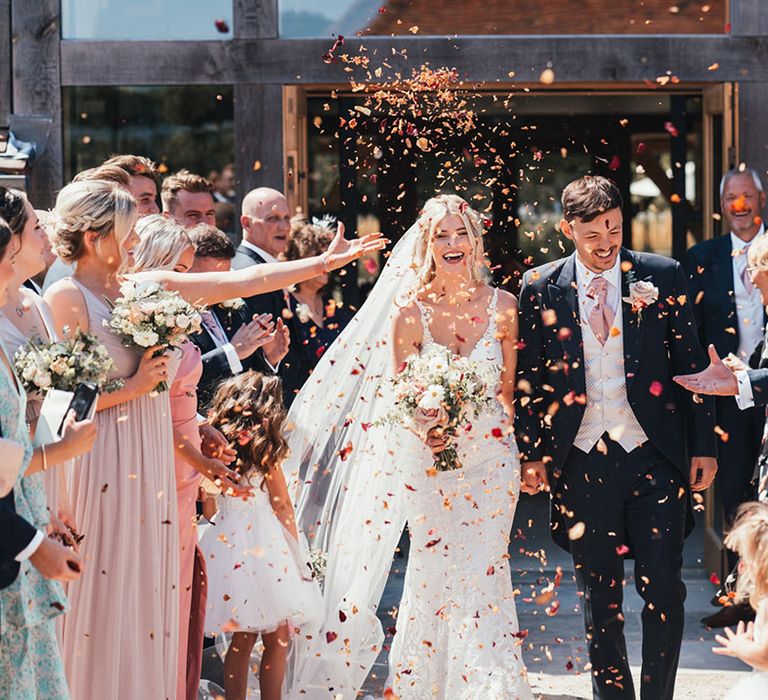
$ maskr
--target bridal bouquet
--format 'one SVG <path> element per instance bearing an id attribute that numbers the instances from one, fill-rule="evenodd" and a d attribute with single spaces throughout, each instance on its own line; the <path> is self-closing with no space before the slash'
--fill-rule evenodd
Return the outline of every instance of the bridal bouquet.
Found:
<path id="1" fill-rule="evenodd" d="M 129 279 L 122 284 L 120 290 L 121 295 L 111 306 L 113 315 L 107 325 L 121 336 L 126 346 L 144 350 L 157 345 L 163 346 L 158 354 L 169 348 L 176 347 L 184 342 L 188 336 L 202 331 L 201 308 L 186 301 L 175 291 L 170 291 L 153 282 L 139 282 Z M 161 382 L 154 390 L 163 391 L 168 389 L 166 382 Z"/>
<path id="2" fill-rule="evenodd" d="M 114 363 L 105 346 L 94 337 L 79 330 L 73 337 L 53 342 L 46 342 L 41 339 L 34 339 L 15 353 L 14 362 L 16 370 L 26 391 L 46 392 L 51 389 L 72 392 L 78 383 L 93 383 L 102 391 L 113 391 L 123 385 L 121 380 L 109 381 L 108 375 L 114 368 Z"/>
<path id="3" fill-rule="evenodd" d="M 398 424 L 413 431 L 424 441 L 431 429 L 440 428 L 445 437 L 456 438 L 459 430 L 468 426 L 472 417 L 490 405 L 493 400 L 489 390 L 495 380 L 492 368 L 436 347 L 428 353 L 409 357 L 403 369 L 392 380 L 395 392 L 395 406 L 379 422 Z M 435 456 L 434 470 L 447 471 L 462 468 L 455 446 L 450 445 Z"/>

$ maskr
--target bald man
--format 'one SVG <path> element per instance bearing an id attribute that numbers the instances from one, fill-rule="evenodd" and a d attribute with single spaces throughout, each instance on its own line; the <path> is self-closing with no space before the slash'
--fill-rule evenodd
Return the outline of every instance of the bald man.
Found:
<path id="1" fill-rule="evenodd" d="M 252 265 L 276 262 L 278 257 L 285 249 L 291 225 L 288 203 L 283 194 L 271 188 L 261 187 L 249 192 L 243 199 L 241 221 L 243 238 L 232 264 L 233 269 L 241 269 Z M 277 371 L 282 378 L 285 404 L 289 406 L 301 386 L 301 379 L 307 376 L 308 370 L 298 340 L 301 336 L 290 313 L 286 290 L 249 297 L 246 301 L 248 315 L 270 313 L 275 320 L 282 317 L 289 330 L 291 341 L 288 352 Z"/>

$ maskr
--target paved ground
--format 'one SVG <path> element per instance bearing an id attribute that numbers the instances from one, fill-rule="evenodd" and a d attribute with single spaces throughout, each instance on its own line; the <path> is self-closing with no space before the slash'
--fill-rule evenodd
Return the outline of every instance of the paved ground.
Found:
<path id="1" fill-rule="evenodd" d="M 544 700 L 565 700 L 591 698 L 590 674 L 583 669 L 588 661 L 582 633 L 582 621 L 576 589 L 570 574 L 571 564 L 566 554 L 550 543 L 547 531 L 547 504 L 544 496 L 523 499 L 515 521 L 517 536 L 512 545 L 514 581 L 521 594 L 518 600 L 518 614 L 521 628 L 529 631 L 524 655 L 535 692 Z M 714 633 L 701 626 L 699 619 L 711 611 L 710 602 L 714 590 L 699 560 L 702 547 L 699 527 L 687 544 L 684 576 L 688 587 L 685 634 L 675 695 L 675 699 L 719 700 L 748 669 L 740 662 L 711 654 Z M 628 565 L 624 608 L 628 649 L 637 688 L 641 655 L 640 615 L 643 603 L 634 590 L 631 565 Z M 543 607 L 522 600 L 530 595 L 531 587 L 542 588 L 553 576 L 557 566 L 562 566 L 564 574 L 559 591 L 560 607 L 556 617 L 547 617 Z M 405 557 L 395 559 L 379 611 L 385 628 L 394 623 L 385 612 L 398 605 L 402 589 Z M 364 694 L 381 697 L 387 675 L 386 652 L 382 652 L 364 688 Z M 219 674 L 218 664 L 207 662 L 203 677 L 216 679 Z M 543 550 L 547 558 L 530 556 Z"/>

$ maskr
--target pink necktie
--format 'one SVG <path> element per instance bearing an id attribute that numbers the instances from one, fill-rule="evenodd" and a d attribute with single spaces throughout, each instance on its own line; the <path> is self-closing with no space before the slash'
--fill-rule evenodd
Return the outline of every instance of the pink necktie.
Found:
<path id="1" fill-rule="evenodd" d="M 228 341 L 212 312 L 208 310 L 206 310 L 201 313 L 201 319 L 204 326 L 209 332 L 219 345 L 225 345 Z"/>
<path id="2" fill-rule="evenodd" d="M 751 242 L 742 248 L 740 255 L 741 260 L 739 261 L 741 274 L 740 274 L 744 287 L 748 294 L 752 293 L 755 288 L 748 270 L 749 266 L 748 259 L 748 254 L 751 244 Z"/>
<path id="3" fill-rule="evenodd" d="M 591 281 L 587 294 L 588 297 L 595 300 L 596 302 L 590 312 L 588 318 L 591 329 L 601 344 L 604 346 L 608 338 L 615 314 L 610 308 L 607 303 L 608 282 L 603 276 L 597 276 Z"/>

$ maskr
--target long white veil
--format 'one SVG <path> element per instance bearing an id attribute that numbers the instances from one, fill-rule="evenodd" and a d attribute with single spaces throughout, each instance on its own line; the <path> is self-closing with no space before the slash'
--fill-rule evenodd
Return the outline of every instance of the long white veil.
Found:
<path id="1" fill-rule="evenodd" d="M 290 455 L 284 466 L 296 509 L 298 525 L 314 549 L 322 550 L 327 557 L 324 587 L 324 620 L 320 629 L 302 629 L 295 643 L 287 678 L 288 697 L 299 699 L 355 698 L 381 650 L 384 634 L 376 613 L 404 522 L 399 464 L 409 459 L 411 438 L 402 428 L 374 424 L 392 404 L 392 390 L 387 378 L 392 376 L 391 324 L 398 305 L 417 281 L 414 259 L 420 228 L 415 223 L 397 244 L 366 302 L 325 354 L 294 401 L 288 415 Z"/>

